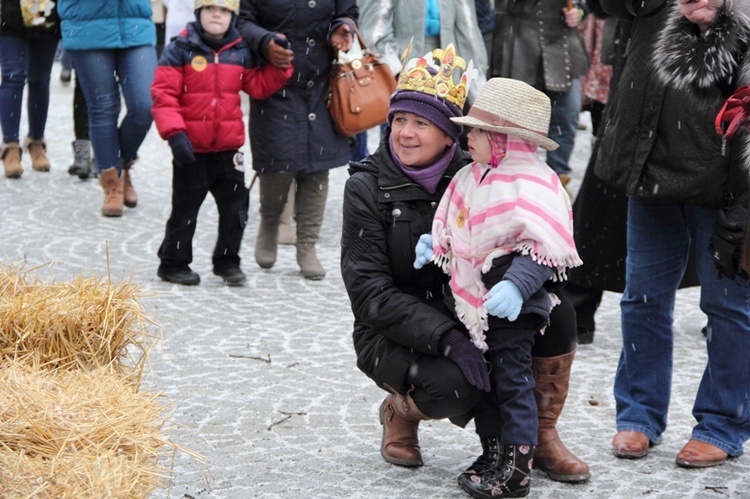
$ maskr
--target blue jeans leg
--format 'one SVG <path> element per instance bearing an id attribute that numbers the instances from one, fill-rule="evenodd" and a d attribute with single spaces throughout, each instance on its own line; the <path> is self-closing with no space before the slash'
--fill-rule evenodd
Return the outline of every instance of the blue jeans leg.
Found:
<path id="1" fill-rule="evenodd" d="M 708 361 L 698 389 L 692 412 L 697 422 L 691 437 L 720 448 L 733 457 L 743 453 L 743 445 L 750 437 L 750 401 L 747 396 L 750 383 L 750 285 L 745 282 L 733 282 L 725 277 L 718 279 L 709 250 L 709 243 L 713 230 L 716 215 L 715 210 L 695 208 L 694 236 L 696 243 L 696 260 L 701 286 L 700 308 L 708 316 L 708 323 L 706 340 Z"/>
<path id="2" fill-rule="evenodd" d="M 655 444 L 660 443 L 667 423 L 667 413 L 670 400 L 673 357 L 673 314 L 676 291 L 687 264 L 690 244 L 690 237 L 683 205 L 678 203 L 631 198 L 628 203 L 626 288 L 621 299 L 621 322 L 623 343 L 614 383 L 618 431 L 633 430 L 643 433 Z"/>
<path id="3" fill-rule="evenodd" d="M 582 89 L 580 79 L 573 79 L 571 88 L 565 92 L 545 92 L 550 98 L 552 106 L 548 137 L 558 143 L 560 147 L 556 151 L 547 151 L 547 164 L 557 173 L 568 173 L 572 170 L 568 164 L 573 151 L 577 129 L 579 114 L 581 110 Z"/>
<path id="4" fill-rule="evenodd" d="M 155 48 L 148 46 L 124 49 L 71 51 L 74 66 L 86 99 L 89 115 L 89 132 L 99 172 L 113 167 L 122 170 L 121 162 L 129 162 L 135 159 L 139 148 L 148 132 L 152 122 L 151 108 L 152 104 L 150 89 L 156 64 Z M 118 119 L 120 111 L 120 88 L 128 111 L 118 127 Z"/>
<path id="5" fill-rule="evenodd" d="M 19 142 L 20 134 L 20 122 L 24 88 L 28 83 L 27 113 L 29 124 L 28 136 L 33 139 L 43 139 L 45 130 L 49 105 L 49 92 L 50 76 L 57 44 L 55 40 L 28 40 L 12 35 L 0 36 L 0 71 L 2 75 L 0 82 L 0 124 L 3 134 L 3 142 Z"/>

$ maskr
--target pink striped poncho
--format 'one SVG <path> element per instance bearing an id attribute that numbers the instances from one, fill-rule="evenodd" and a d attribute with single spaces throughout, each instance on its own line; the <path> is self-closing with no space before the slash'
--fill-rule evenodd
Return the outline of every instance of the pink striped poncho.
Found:
<path id="1" fill-rule="evenodd" d="M 537 263 L 556 268 L 553 280 L 566 280 L 565 268 L 578 266 L 582 263 L 575 247 L 570 199 L 554 171 L 538 157 L 536 144 L 509 136 L 506 155 L 497 167 L 474 162 L 460 170 L 445 191 L 433 221 L 432 231 L 434 255 L 432 260 L 451 276 L 450 285 L 455 298 L 457 315 L 469 331 L 473 344 L 486 352 L 485 332 L 488 328 L 485 296 L 487 292 L 480 276 L 491 268 L 493 259 L 513 252 L 531 256 Z"/>

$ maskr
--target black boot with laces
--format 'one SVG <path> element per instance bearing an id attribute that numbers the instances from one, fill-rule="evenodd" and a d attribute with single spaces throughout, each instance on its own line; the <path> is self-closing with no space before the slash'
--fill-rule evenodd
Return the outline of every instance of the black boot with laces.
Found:
<path id="1" fill-rule="evenodd" d="M 458 477 L 459 486 L 473 497 L 478 498 L 500 498 L 523 497 L 529 494 L 533 460 L 534 446 L 509 444 L 501 448 L 501 459 L 497 467 L 484 469 L 481 473 L 467 474 L 468 470 Z"/>
<path id="2" fill-rule="evenodd" d="M 459 483 L 461 479 L 469 479 L 473 475 L 478 475 L 495 468 L 499 467 L 502 461 L 502 445 L 499 437 L 492 436 L 488 437 L 480 437 L 480 440 L 483 452 L 474 462 L 471 466 L 464 471 L 459 477 Z"/>

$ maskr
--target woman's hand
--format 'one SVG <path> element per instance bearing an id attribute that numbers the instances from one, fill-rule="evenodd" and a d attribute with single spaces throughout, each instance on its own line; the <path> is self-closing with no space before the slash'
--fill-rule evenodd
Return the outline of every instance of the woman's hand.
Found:
<path id="1" fill-rule="evenodd" d="M 569 28 L 573 28 L 577 27 L 581 19 L 581 14 L 578 8 L 574 7 L 570 9 L 563 8 L 562 10 L 565 23 Z"/>
<path id="2" fill-rule="evenodd" d="M 678 0 L 678 7 L 682 15 L 690 21 L 698 25 L 702 32 L 706 31 L 710 25 L 715 19 L 719 9 L 723 7 L 725 0 Z"/>
<path id="3" fill-rule="evenodd" d="M 289 68 L 294 58 L 293 51 L 290 49 L 286 48 L 279 44 L 273 39 L 277 37 L 283 40 L 286 40 L 285 35 L 277 33 L 270 40 L 267 47 L 267 54 L 269 62 L 274 66 L 283 69 Z"/>
<path id="4" fill-rule="evenodd" d="M 468 383 L 482 391 L 489 392 L 491 388 L 491 383 L 482 352 L 476 347 L 463 335 L 455 330 L 448 330 L 441 338 L 439 346 L 441 353 L 458 366 Z"/>
<path id="5" fill-rule="evenodd" d="M 351 28 L 348 23 L 344 22 L 331 34 L 330 41 L 331 46 L 336 50 L 347 51 L 351 48 L 353 41 Z"/>

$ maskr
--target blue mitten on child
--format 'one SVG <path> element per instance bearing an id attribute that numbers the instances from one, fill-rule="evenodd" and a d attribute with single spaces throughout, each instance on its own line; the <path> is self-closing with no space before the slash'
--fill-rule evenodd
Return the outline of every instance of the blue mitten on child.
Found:
<path id="1" fill-rule="evenodd" d="M 421 235 L 415 249 L 416 258 L 413 267 L 420 270 L 423 266 L 431 261 L 434 254 L 432 238 L 431 234 L 428 233 Z"/>
<path id="2" fill-rule="evenodd" d="M 523 298 L 518 287 L 511 281 L 507 280 L 503 280 L 493 286 L 486 297 L 485 306 L 489 314 L 493 315 L 500 318 L 506 318 L 511 322 L 515 321 L 519 316 L 523 303 Z"/>
<path id="3" fill-rule="evenodd" d="M 174 158 L 178 164 L 183 164 L 195 162 L 196 160 L 191 142 L 185 132 L 179 132 L 168 139 L 169 146 L 172 150 Z"/>

